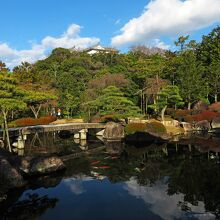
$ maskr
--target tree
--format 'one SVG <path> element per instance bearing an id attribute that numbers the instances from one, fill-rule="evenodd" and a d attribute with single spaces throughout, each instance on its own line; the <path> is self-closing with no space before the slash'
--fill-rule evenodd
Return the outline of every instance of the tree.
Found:
<path id="1" fill-rule="evenodd" d="M 214 62 L 207 68 L 207 72 L 206 77 L 209 84 L 210 90 L 209 95 L 213 97 L 214 97 L 215 103 L 218 102 L 218 96 L 220 92 L 220 62 Z"/>
<path id="2" fill-rule="evenodd" d="M 122 92 L 121 93 L 120 89 L 114 86 L 110 86 L 102 90 L 102 95 L 100 96 L 95 100 L 89 103 L 90 107 L 94 109 L 102 115 L 109 114 L 116 114 L 124 118 L 124 117 L 133 116 L 140 114 L 140 109 L 136 106 L 135 106 L 133 102 L 126 98 Z"/>
<path id="3" fill-rule="evenodd" d="M 201 43 L 199 46 L 197 54 L 198 58 L 206 65 L 209 65 L 214 62 L 220 62 L 220 27 L 216 27 L 218 28 L 214 28 L 208 36 L 203 36 L 203 38 Z"/>
<path id="4" fill-rule="evenodd" d="M 191 109 L 191 105 L 195 102 L 199 100 L 207 98 L 208 90 L 209 89 L 207 83 L 206 84 L 204 77 L 203 79 L 204 68 L 201 62 L 197 61 L 196 55 L 195 55 L 194 51 L 190 50 L 188 50 L 181 53 L 180 64 L 178 68 L 177 69 L 177 83 L 180 89 L 180 91 L 181 95 L 188 105 L 188 109 Z"/>
<path id="5" fill-rule="evenodd" d="M 180 36 L 177 41 L 174 42 L 176 46 L 180 46 L 180 50 L 183 51 L 185 48 L 185 44 L 188 39 L 189 39 L 189 35 L 185 36 Z"/>
<path id="6" fill-rule="evenodd" d="M 48 93 L 48 94 L 41 92 L 28 91 L 24 92 L 25 96 L 24 100 L 27 104 L 27 105 L 31 110 L 36 118 L 38 118 L 39 113 L 43 104 L 55 99 L 56 99 L 56 96 L 53 95 Z"/>
<path id="7" fill-rule="evenodd" d="M 24 96 L 24 91 L 21 91 L 17 86 L 16 80 L 12 78 L 12 76 L 7 73 L 1 73 L 0 76 L 0 109 L 4 120 L 3 125 L 4 132 L 6 135 L 6 140 L 9 151 L 11 151 L 10 138 L 9 139 L 8 124 L 8 115 L 11 110 L 19 109 L 20 110 L 26 108 L 26 104 L 23 100 Z"/>
<path id="8" fill-rule="evenodd" d="M 5 72 L 9 72 L 9 69 L 7 68 L 5 63 L 1 61 L 0 62 L 0 72 L 7 73 Z"/>
<path id="9" fill-rule="evenodd" d="M 157 95 L 157 100 L 156 104 L 152 105 L 151 106 L 151 107 L 156 108 L 161 111 L 161 118 L 163 122 L 164 120 L 164 114 L 168 106 L 175 108 L 180 106 L 184 104 L 184 103 L 181 97 L 179 92 L 179 88 L 177 86 L 173 85 L 167 85 L 166 87 L 162 88 L 158 94 Z"/>

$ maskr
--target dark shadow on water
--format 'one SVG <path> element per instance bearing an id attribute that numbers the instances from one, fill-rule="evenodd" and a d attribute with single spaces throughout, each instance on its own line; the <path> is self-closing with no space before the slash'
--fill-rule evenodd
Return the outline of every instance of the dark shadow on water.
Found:
<path id="1" fill-rule="evenodd" d="M 41 216 L 48 209 L 53 209 L 56 205 L 59 199 L 55 198 L 49 198 L 47 195 L 43 196 L 39 196 L 38 194 L 34 193 L 32 194 L 27 194 L 25 199 L 17 201 L 9 206 L 10 207 L 0 207 L 1 209 L 0 213 L 1 219 L 2 220 L 9 220 L 13 219 L 20 220 L 25 220 L 34 219 L 37 217 Z"/>

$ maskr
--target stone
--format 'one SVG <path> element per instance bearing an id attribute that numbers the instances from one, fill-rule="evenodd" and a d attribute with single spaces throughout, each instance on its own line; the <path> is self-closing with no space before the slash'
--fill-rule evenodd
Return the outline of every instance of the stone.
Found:
<path id="1" fill-rule="evenodd" d="M 23 178 L 16 168 L 12 167 L 12 166 L 6 158 L 0 157 L 0 181 L 2 185 L 5 185 L 6 183 L 6 187 L 10 189 L 10 188 L 14 188 L 21 187 L 25 185 L 25 182 Z"/>
<path id="2" fill-rule="evenodd" d="M 103 136 L 105 131 L 105 129 L 102 130 L 96 133 L 96 136 Z"/>
<path id="3" fill-rule="evenodd" d="M 108 140 L 111 141 L 120 140 L 124 138 L 125 136 L 124 130 L 124 126 L 121 125 L 121 124 L 113 122 L 108 122 L 106 125 L 106 126 L 105 130 L 103 134 L 103 138 Z"/>
<path id="4" fill-rule="evenodd" d="M 198 130 L 210 130 L 211 128 L 210 123 L 206 120 L 202 120 L 204 121 L 200 121 L 195 124 L 195 129 Z"/>
<path id="5" fill-rule="evenodd" d="M 18 168 L 23 175 L 31 176 L 36 175 L 42 175 L 47 174 L 61 170 L 65 168 L 65 166 L 61 159 L 57 157 L 54 156 L 50 157 L 44 157 L 36 158 L 30 157 L 26 156 L 28 157 L 18 157 L 14 159 L 13 158 L 12 164 L 16 167 Z"/>
<path id="6" fill-rule="evenodd" d="M 172 125 L 175 127 L 179 127 L 180 126 L 180 122 L 177 120 L 172 120 Z"/>
<path id="7" fill-rule="evenodd" d="M 88 129 L 83 129 L 79 131 L 81 141 L 82 140 L 86 140 L 87 139 L 87 135 Z"/>
<path id="8" fill-rule="evenodd" d="M 184 132 L 188 132 L 193 130 L 193 128 L 191 124 L 186 122 L 181 122 L 180 125 L 184 130 Z"/>
<path id="9" fill-rule="evenodd" d="M 213 119 L 211 123 L 212 130 L 213 129 L 220 128 L 220 117 L 217 117 L 213 118 Z"/>
<path id="10" fill-rule="evenodd" d="M 75 133 L 77 134 L 74 134 L 74 139 L 79 139 L 80 138 L 80 134 L 79 133 Z"/>
<path id="11" fill-rule="evenodd" d="M 59 171 L 64 169 L 65 167 L 65 166 L 61 159 L 57 157 L 53 156 L 51 157 L 39 158 L 35 158 L 32 160 L 31 161 L 29 172 L 28 174 L 31 175 L 41 175 L 48 174 L 50 173 Z"/>

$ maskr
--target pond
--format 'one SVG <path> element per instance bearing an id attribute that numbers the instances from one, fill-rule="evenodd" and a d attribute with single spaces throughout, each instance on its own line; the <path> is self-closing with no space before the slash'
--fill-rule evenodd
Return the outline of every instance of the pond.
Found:
<path id="1" fill-rule="evenodd" d="M 220 215 L 220 163 L 218 149 L 213 143 L 220 143 L 218 138 L 207 139 L 203 138 L 193 143 L 185 141 L 161 145 L 152 144 L 140 146 L 131 146 L 120 143 L 104 143 L 95 139 L 88 142 L 78 143 L 71 138 L 63 139 L 52 133 L 29 136 L 25 144 L 25 150 L 19 154 L 29 155 L 50 154 L 57 154 L 63 158 L 67 167 L 66 171 L 51 176 L 47 176 L 31 179 L 28 187 L 17 190 L 12 190 L 7 194 L 7 198 L 0 203 L 0 219 L 6 219 L 27 220 L 31 219 L 50 220 L 60 219 L 67 220 L 83 220 L 87 219 L 102 220 L 119 220 L 124 219 L 128 220 L 165 219 L 217 219 Z M 215 146 L 210 149 L 211 144 Z"/>

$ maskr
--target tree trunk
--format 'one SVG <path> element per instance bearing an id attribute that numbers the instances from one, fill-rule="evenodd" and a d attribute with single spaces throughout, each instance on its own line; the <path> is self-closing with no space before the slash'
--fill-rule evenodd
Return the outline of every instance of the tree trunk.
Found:
<path id="1" fill-rule="evenodd" d="M 191 108 L 191 102 L 188 102 L 188 110 L 192 109 Z"/>
<path id="2" fill-rule="evenodd" d="M 219 102 L 218 101 L 217 93 L 216 95 L 215 93 L 214 100 L 215 98 L 215 103 Z"/>
<path id="3" fill-rule="evenodd" d="M 161 114 L 161 120 L 164 121 L 164 116 L 167 106 L 167 105 L 162 109 Z"/>
<path id="4" fill-rule="evenodd" d="M 145 101 L 146 99 L 145 104 L 145 112 L 147 115 L 148 109 L 148 97 L 146 95 L 146 97 Z"/>
<path id="5" fill-rule="evenodd" d="M 30 106 L 30 108 L 32 111 L 36 119 L 37 119 L 42 105 L 40 104 L 37 110 L 36 110 L 34 106 Z"/>
<path id="6" fill-rule="evenodd" d="M 4 123 L 6 138 L 7 146 L 10 152 L 12 151 L 10 141 L 9 133 L 8 129 L 7 116 L 7 111 L 3 110 L 2 111 L 4 119 Z"/>

